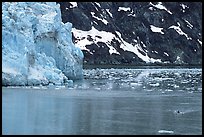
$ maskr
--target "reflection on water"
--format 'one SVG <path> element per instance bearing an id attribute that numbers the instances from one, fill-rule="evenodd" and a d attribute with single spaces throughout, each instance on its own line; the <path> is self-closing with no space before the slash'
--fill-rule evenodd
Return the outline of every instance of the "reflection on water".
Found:
<path id="1" fill-rule="evenodd" d="M 127 70 L 122 72 L 117 70 L 108 72 L 111 69 L 101 72 L 101 70 L 85 70 L 85 80 L 75 84 L 72 88 L 53 89 L 11 88 L 3 88 L 2 95 L 2 128 L 3 134 L 202 134 L 202 85 L 201 70 L 193 71 L 176 71 L 169 73 L 163 71 L 145 70 L 147 71 L 138 70 L 140 71 Z M 98 73 L 98 78 L 87 74 L 91 73 L 95 75 L 95 71 Z M 178 86 L 171 86 L 175 84 Z"/>

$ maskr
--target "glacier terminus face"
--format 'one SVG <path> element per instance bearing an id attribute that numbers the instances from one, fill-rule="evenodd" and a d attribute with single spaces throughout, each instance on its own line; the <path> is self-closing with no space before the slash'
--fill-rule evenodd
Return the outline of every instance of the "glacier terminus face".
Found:
<path id="1" fill-rule="evenodd" d="M 50 83 L 57 84 L 62 84 L 69 81 L 77 79 L 82 79 L 83 77 L 82 65 L 84 56 L 81 50 L 73 44 L 71 36 L 71 32 L 72 24 L 68 22 L 64 24 L 62 21 L 61 16 L 60 5 L 53 2 L 3 2 L 2 5 L 2 80 L 3 85 L 40 85 L 38 84 L 46 85 Z"/>

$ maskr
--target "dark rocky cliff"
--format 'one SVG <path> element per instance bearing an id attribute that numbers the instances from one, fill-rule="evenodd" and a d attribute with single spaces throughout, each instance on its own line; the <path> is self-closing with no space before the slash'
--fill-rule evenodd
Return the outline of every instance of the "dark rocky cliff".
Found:
<path id="1" fill-rule="evenodd" d="M 123 64 L 144 65 L 148 64 L 189 65 L 195 65 L 202 64 L 202 2 L 164 2 L 160 3 L 156 2 L 79 2 L 75 3 L 67 2 L 59 2 L 61 7 L 62 16 L 63 22 L 71 22 L 73 25 L 73 40 L 75 44 L 81 48 L 85 56 L 84 61 L 85 64 Z"/>

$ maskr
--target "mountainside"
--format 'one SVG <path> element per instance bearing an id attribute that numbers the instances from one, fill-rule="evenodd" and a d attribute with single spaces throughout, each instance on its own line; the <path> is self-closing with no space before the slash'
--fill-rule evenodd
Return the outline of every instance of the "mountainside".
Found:
<path id="1" fill-rule="evenodd" d="M 185 65 L 183 64 L 192 65 L 197 65 L 202 63 L 202 2 L 60 2 L 59 1 L 62 15 L 62 21 L 65 23 L 70 21 L 73 25 L 72 31 L 73 33 L 73 40 L 76 46 L 80 47 L 84 54 L 84 64 L 128 64 L 139 65 L 154 64 Z"/>

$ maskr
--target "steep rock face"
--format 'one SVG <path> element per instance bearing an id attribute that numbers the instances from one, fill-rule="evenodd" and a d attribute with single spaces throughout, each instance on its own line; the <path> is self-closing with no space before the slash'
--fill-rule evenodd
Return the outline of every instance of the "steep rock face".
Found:
<path id="1" fill-rule="evenodd" d="M 73 44 L 72 39 L 71 32 L 72 24 L 68 22 L 64 24 L 62 21 L 61 16 L 60 5 L 53 2 L 43 2 L 39 3 L 35 2 L 3 2 L 2 5 L 2 82 L 3 85 L 37 85 L 41 84 L 45 85 L 51 83 L 57 84 L 61 84 L 70 80 L 81 79 L 83 76 L 82 65 L 83 59 L 83 55 L 82 51 Z"/>
<path id="2" fill-rule="evenodd" d="M 202 63 L 202 2 L 59 2 L 61 4 L 62 18 L 63 23 L 70 22 L 74 25 L 72 30 L 74 43 L 81 48 L 85 56 L 84 61 L 87 64 L 137 64 L 141 65 L 150 64 L 166 64 L 173 65 L 178 64 L 182 65 L 186 64 L 191 65 L 197 65 Z"/>

